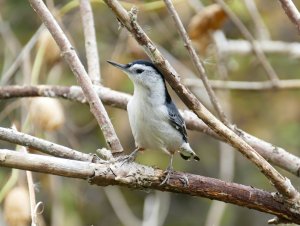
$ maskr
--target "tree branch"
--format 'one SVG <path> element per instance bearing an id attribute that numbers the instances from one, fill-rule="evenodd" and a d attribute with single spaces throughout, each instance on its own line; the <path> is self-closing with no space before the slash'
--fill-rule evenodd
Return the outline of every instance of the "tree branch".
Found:
<path id="1" fill-rule="evenodd" d="M 298 201 L 300 195 L 296 189 L 291 184 L 289 179 L 284 177 L 276 170 L 248 144 L 243 140 L 234 132 L 222 123 L 206 109 L 192 93 L 184 86 L 179 82 L 178 77 L 171 66 L 164 58 L 156 47 L 139 25 L 136 20 L 137 18 L 137 11 L 134 7 L 129 13 L 122 7 L 118 1 L 114 0 L 105 0 L 105 3 L 110 7 L 117 17 L 121 24 L 123 24 L 136 40 L 144 49 L 145 51 L 154 63 L 160 70 L 163 74 L 165 78 L 173 89 L 185 104 L 190 109 L 213 130 L 227 141 L 258 167 L 261 172 L 269 179 L 279 192 L 289 199 L 293 199 L 294 201 Z"/>
<path id="2" fill-rule="evenodd" d="M 99 62 L 100 62 L 98 51 L 94 22 L 92 7 L 91 8 L 90 0 L 80 0 L 80 10 L 82 21 L 84 33 L 85 43 L 86 55 L 88 67 L 88 73 L 91 79 L 92 83 L 96 85 L 100 85 L 101 81 L 100 66 Z"/>
<path id="3" fill-rule="evenodd" d="M 179 33 L 184 43 L 184 45 L 187 49 L 189 53 L 193 63 L 197 70 L 198 74 L 199 74 L 205 88 L 212 104 L 218 115 L 220 120 L 225 124 L 229 124 L 229 122 L 212 88 L 205 70 L 203 64 L 199 58 L 195 50 L 192 45 L 187 33 L 177 12 L 174 6 L 170 0 L 164 0 L 165 3 L 170 14 L 173 19 Z"/>
<path id="4" fill-rule="evenodd" d="M 259 45 L 263 52 L 273 54 L 287 54 L 291 57 L 294 58 L 299 58 L 300 56 L 300 44 L 296 42 L 286 42 L 280 41 L 264 40 L 260 40 L 262 41 L 257 41 L 258 46 Z M 221 47 L 221 51 L 227 54 L 235 54 L 244 55 L 252 53 L 253 49 L 253 47 L 249 41 L 245 40 L 227 40 L 225 45 L 219 46 Z"/>
<path id="5" fill-rule="evenodd" d="M 56 86 L 40 85 L 38 86 L 7 86 L 0 89 L 0 99 L 14 98 L 19 97 L 31 97 L 38 96 L 51 97 L 53 98 L 58 97 L 82 103 L 87 103 L 80 87 L 76 86 L 67 87 L 61 86 Z M 239 136 L 255 149 L 257 152 L 270 162 L 290 172 L 299 177 L 300 175 L 300 158 L 291 154 L 282 148 L 274 146 L 274 145 L 262 140 L 239 129 Z M 97 87 L 96 91 L 104 104 L 125 110 L 128 102 L 131 96 L 127 94 L 109 89 L 104 87 Z M 186 123 L 188 129 L 202 132 L 219 140 L 227 142 L 224 138 L 218 135 L 193 114 L 191 111 L 186 110 L 184 111 L 180 111 Z"/>
<path id="6" fill-rule="evenodd" d="M 47 8 L 42 0 L 29 0 L 32 7 L 34 9 L 50 32 L 60 49 L 61 52 L 72 71 L 76 77 L 83 91 L 86 98 L 89 103 L 91 111 L 95 117 L 104 135 L 104 137 L 109 148 L 114 152 L 122 152 L 123 149 L 110 120 L 106 111 L 101 101 L 94 90 L 92 83 L 80 60 L 71 44 L 62 30 L 56 21 L 53 16 Z"/>
<path id="7" fill-rule="evenodd" d="M 16 130 L 0 127 L 0 139 L 3 140 L 7 141 L 14 144 L 18 144 L 24 146 L 43 152 L 43 153 L 51 155 L 62 158 L 74 159 L 75 160 L 92 162 L 94 157 L 93 155 L 85 154 L 83 153 L 67 147 L 60 145 L 32 136 L 16 131 Z"/>
<path id="8" fill-rule="evenodd" d="M 263 91 L 274 90 L 274 87 L 271 81 L 259 81 L 255 82 L 241 81 L 232 81 L 214 80 L 210 80 L 211 86 L 215 89 L 228 89 L 242 91 Z M 276 89 L 300 89 L 300 79 L 292 79 L 290 80 L 279 80 Z M 188 79 L 183 79 L 183 83 L 187 86 L 192 88 L 196 88 L 203 87 L 203 82 L 199 79 Z"/>
<path id="9" fill-rule="evenodd" d="M 136 189 L 152 189 L 208 198 L 217 200 L 245 207 L 272 214 L 291 222 L 300 223 L 300 214 L 278 197 L 276 199 L 272 193 L 248 186 L 226 182 L 216 179 L 186 173 L 174 172 L 171 177 L 169 184 L 161 186 L 160 183 L 164 176 L 164 171 L 134 163 L 126 164 L 122 164 L 122 161 L 115 161 L 105 162 L 98 164 L 73 160 L 69 160 L 48 156 L 44 156 L 32 154 L 28 154 L 2 149 L 0 149 L 0 166 L 5 167 L 15 168 L 32 171 L 88 180 L 91 184 L 95 184 L 101 186 L 114 185 L 118 185 Z M 179 178 L 187 178 L 189 182 L 188 186 L 184 185 Z"/>
<path id="10" fill-rule="evenodd" d="M 275 71 L 269 62 L 254 38 L 243 23 L 241 21 L 234 13 L 226 4 L 223 0 L 213 0 L 220 5 L 234 24 L 240 31 L 245 38 L 251 43 L 253 50 L 259 61 L 266 72 L 269 78 L 273 83 L 274 87 L 276 87 L 279 80 L 279 79 Z"/>
<path id="11" fill-rule="evenodd" d="M 282 7 L 287 15 L 291 21 L 291 22 L 295 24 L 299 32 L 300 32 L 300 14 L 297 8 L 294 4 L 292 0 L 279 0 L 281 4 Z"/>

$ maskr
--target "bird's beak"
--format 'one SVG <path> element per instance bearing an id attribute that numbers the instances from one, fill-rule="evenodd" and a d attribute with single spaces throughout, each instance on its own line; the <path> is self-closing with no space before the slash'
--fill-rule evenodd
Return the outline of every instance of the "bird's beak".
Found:
<path id="1" fill-rule="evenodd" d="M 106 61 L 109 63 L 115 67 L 116 67 L 122 70 L 122 71 L 126 71 L 126 65 L 125 64 L 121 64 L 111 61 Z"/>

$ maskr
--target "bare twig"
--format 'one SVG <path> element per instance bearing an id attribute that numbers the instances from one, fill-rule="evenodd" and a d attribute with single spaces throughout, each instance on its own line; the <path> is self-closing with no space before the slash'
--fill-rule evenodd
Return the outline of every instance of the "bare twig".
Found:
<path id="1" fill-rule="evenodd" d="M 270 39 L 270 35 L 268 30 L 258 10 L 256 5 L 255 0 L 244 0 L 244 2 L 247 8 L 251 18 L 254 23 L 255 27 L 256 38 L 259 40 L 266 40 Z"/>
<path id="2" fill-rule="evenodd" d="M 19 67 L 23 60 L 28 54 L 31 50 L 35 44 L 39 36 L 45 27 L 41 26 L 39 28 L 31 38 L 21 51 L 13 63 L 1 77 L 0 84 L 1 85 L 3 85 L 7 83 L 11 77 Z"/>
<path id="3" fill-rule="evenodd" d="M 294 188 L 289 179 L 283 176 L 275 169 L 248 144 L 237 135 L 237 134 L 227 127 L 210 113 L 187 88 L 179 82 L 178 77 L 171 66 L 164 58 L 156 47 L 139 25 L 136 20 L 136 9 L 132 9 L 129 13 L 122 7 L 118 1 L 114 0 L 105 0 L 105 2 L 113 11 L 116 15 L 118 19 L 127 29 L 144 49 L 150 58 L 163 74 L 165 78 L 173 89 L 189 109 L 190 109 L 214 131 L 229 142 L 234 147 L 238 150 L 253 163 L 257 166 L 262 173 L 267 177 L 280 193 L 289 199 L 296 201 L 298 201 L 299 195 L 298 191 Z"/>
<path id="4" fill-rule="evenodd" d="M 98 53 L 98 48 L 96 38 L 95 28 L 94 23 L 92 7 L 91 8 L 90 0 L 80 0 L 80 9 L 83 27 L 84 32 L 85 42 L 86 55 L 88 67 L 88 73 L 91 79 L 92 83 L 96 85 L 100 85 L 101 81 L 100 66 L 99 61 L 100 63 L 100 59 Z"/>
<path id="5" fill-rule="evenodd" d="M 117 185 L 138 189 L 145 189 L 145 188 L 204 197 L 230 203 L 237 205 L 246 207 L 275 215 L 279 217 L 295 223 L 300 223 L 300 216 L 299 211 L 295 209 L 279 197 L 275 198 L 271 193 L 248 186 L 226 182 L 216 179 L 186 173 L 174 172 L 167 186 L 161 186 L 160 184 L 164 174 L 162 170 L 152 168 L 134 163 L 126 164 L 117 161 L 109 162 L 104 162 L 100 164 L 63 159 L 55 157 L 21 153 L 4 149 L 0 149 L 0 166 L 20 169 L 63 176 L 88 180 L 89 182 L 100 186 Z M 185 186 L 180 179 L 184 177 L 189 180 L 189 186 Z"/>
<path id="6" fill-rule="evenodd" d="M 297 8 L 294 4 L 292 0 L 279 0 L 281 4 L 282 7 L 289 18 L 293 24 L 295 24 L 299 32 L 300 32 L 300 14 Z"/>
<path id="7" fill-rule="evenodd" d="M 97 95 L 94 89 L 91 81 L 80 60 L 71 44 L 62 30 L 50 12 L 45 5 L 42 0 L 29 0 L 32 7 L 40 17 L 47 28 L 52 35 L 54 39 L 59 47 L 66 61 L 73 72 L 82 88 L 85 95 L 89 103 L 91 111 L 95 117 L 104 135 L 107 144 L 110 149 L 114 152 L 122 152 L 123 149 L 119 140 L 116 134 L 112 124 L 104 107 L 101 101 Z"/>
<path id="8" fill-rule="evenodd" d="M 195 50 L 192 45 L 187 33 L 178 14 L 175 9 L 174 6 L 170 0 L 164 0 L 170 14 L 171 15 L 184 43 L 184 45 L 187 49 L 201 79 L 207 92 L 213 106 L 217 113 L 217 114 L 221 121 L 227 125 L 229 122 L 218 100 L 209 82 L 208 77 L 204 68 L 203 64 L 199 58 Z"/>
<path id="9" fill-rule="evenodd" d="M 272 82 L 268 81 L 249 82 L 239 81 L 230 81 L 214 80 L 210 80 L 211 86 L 215 89 L 229 89 L 243 91 L 262 91 L 273 90 L 273 86 Z M 300 89 L 300 79 L 293 79 L 289 80 L 280 80 L 278 83 L 277 89 Z M 203 87 L 203 84 L 201 80 L 197 79 L 184 79 L 183 82 L 185 85 L 192 88 Z"/>
<path id="10" fill-rule="evenodd" d="M 215 0 L 223 9 L 231 20 L 240 31 L 243 35 L 251 44 L 254 52 L 267 74 L 269 78 L 272 82 L 274 87 L 276 87 L 279 80 L 279 79 L 275 71 L 269 62 L 254 38 L 242 22 L 226 4 L 223 0 Z"/>
<path id="11" fill-rule="evenodd" d="M 299 58 L 300 56 L 300 44 L 296 42 L 287 42 L 279 41 L 267 40 L 263 40 L 261 41 L 257 41 L 257 43 L 260 47 L 263 52 L 273 54 L 285 54 L 289 55 L 292 59 L 295 58 Z M 221 46 L 221 51 L 227 54 L 235 54 L 244 55 L 252 53 L 253 49 L 253 47 L 249 41 L 245 40 L 227 40 L 226 45 Z"/>
<path id="12" fill-rule="evenodd" d="M 35 210 L 36 208 L 36 201 L 34 187 L 32 175 L 32 172 L 30 171 L 26 171 L 27 178 L 29 191 L 30 202 L 31 212 L 32 226 L 37 226 L 37 215 Z"/>
<path id="13" fill-rule="evenodd" d="M 16 130 L 0 127 L 0 139 L 3 140 L 16 144 L 17 144 L 32 148 L 39 151 L 43 152 L 47 154 L 52 155 L 57 157 L 73 159 L 81 161 L 90 161 L 90 163 L 93 159 L 92 155 L 82 153 L 64 146 L 60 145 L 32 136 L 16 131 Z"/>
<path id="14" fill-rule="evenodd" d="M 77 101 L 81 103 L 87 103 L 80 87 L 76 86 L 69 87 L 59 86 L 51 86 L 41 85 L 39 86 L 7 86 L 0 89 L 0 99 L 20 97 L 29 97 L 40 96 L 56 98 L 57 97 L 64 98 L 73 101 Z M 291 154 L 282 148 L 274 146 L 274 145 L 260 139 L 241 130 L 238 131 L 241 138 L 247 142 L 250 145 L 266 159 L 270 162 L 292 173 L 297 176 L 300 176 L 300 158 L 297 157 Z M 128 102 L 131 96 L 127 94 L 109 89 L 104 87 L 98 87 L 96 90 L 103 103 L 107 105 L 125 110 Z M 181 111 L 188 129 L 202 132 L 222 141 L 226 141 L 224 138 L 218 135 L 206 125 L 194 114 L 190 111 L 184 110 L 186 111 Z"/>

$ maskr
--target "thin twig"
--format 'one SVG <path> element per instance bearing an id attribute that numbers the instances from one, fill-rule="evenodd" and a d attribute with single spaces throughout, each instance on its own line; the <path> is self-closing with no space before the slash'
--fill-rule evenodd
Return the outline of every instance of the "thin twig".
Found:
<path id="1" fill-rule="evenodd" d="M 207 92 L 211 102 L 213 106 L 216 111 L 218 116 L 223 123 L 227 125 L 229 124 L 229 122 L 211 86 L 209 82 L 208 77 L 204 68 L 203 64 L 199 58 L 195 50 L 192 45 L 187 33 L 177 12 L 174 6 L 170 0 L 164 0 L 170 14 L 171 15 L 184 43 L 184 45 L 187 49 L 201 79 Z"/>
<path id="2" fill-rule="evenodd" d="M 76 86 L 67 87 L 61 86 L 52 86 L 41 85 L 37 86 L 7 86 L 0 89 L 0 99 L 23 97 L 31 97 L 40 96 L 56 98 L 62 98 L 83 103 L 87 102 L 80 87 Z M 281 148 L 260 139 L 241 130 L 238 131 L 241 138 L 254 148 L 261 155 L 271 163 L 276 165 L 299 177 L 300 175 L 300 158 L 292 154 Z M 99 87 L 95 90 L 104 104 L 125 110 L 128 102 L 131 97 L 130 95 L 103 87 Z M 180 111 L 186 123 L 188 129 L 196 131 L 202 132 L 219 140 L 226 142 L 224 138 L 218 135 L 199 119 L 190 111 L 186 110 L 184 111 Z"/>
<path id="3" fill-rule="evenodd" d="M 86 54 L 88 69 L 88 73 L 90 77 L 93 84 L 95 85 L 99 85 L 101 84 L 100 63 L 99 64 L 100 60 L 98 53 L 98 49 L 96 37 L 92 7 L 91 8 L 90 0 L 80 0 L 80 10 L 82 21 L 84 33 L 85 43 Z"/>
<path id="4" fill-rule="evenodd" d="M 33 154 L 29 154 L 12 151 L 4 149 L 0 149 L 0 166 L 4 167 L 15 168 L 37 172 L 87 180 L 91 183 L 101 186 L 114 185 L 118 185 L 136 189 L 152 189 L 208 198 L 230 203 L 237 205 L 246 207 L 275 215 L 279 217 L 295 223 L 300 223 L 300 216 L 299 211 L 279 197 L 275 198 L 273 194 L 256 188 L 239 184 L 222 181 L 218 179 L 211 178 L 185 173 L 177 172 L 173 172 L 172 176 L 167 186 L 161 186 L 160 184 L 164 174 L 162 170 L 152 168 L 134 163 L 123 164 L 119 161 L 105 162 L 97 164 L 73 160 L 62 159 L 50 156 L 45 156 Z M 179 179 L 187 178 L 189 182 L 189 187 Z"/>
<path id="5" fill-rule="evenodd" d="M 282 195 L 296 202 L 300 196 L 297 190 L 294 188 L 289 179 L 283 176 L 275 169 L 248 144 L 243 140 L 233 131 L 235 127 L 228 128 L 221 122 L 210 112 L 200 102 L 186 87 L 179 82 L 177 74 L 174 70 L 161 54 L 157 48 L 142 29 L 137 22 L 137 10 L 134 8 L 128 13 L 117 0 L 105 0 L 105 2 L 113 11 L 118 19 L 127 29 L 133 36 L 139 44 L 143 47 L 145 51 L 154 63 L 159 69 L 169 84 L 185 104 L 189 108 L 215 132 L 225 139 L 234 147 L 238 150 L 253 163 L 258 167 L 261 172 L 265 175 Z"/>
<path id="6" fill-rule="evenodd" d="M 31 225 L 34 226 L 38 226 L 37 217 L 36 208 L 37 204 L 36 203 L 36 199 L 34 185 L 33 181 L 32 172 L 30 171 L 26 171 L 27 181 L 28 185 L 29 197 L 30 201 L 31 217 L 32 222 Z M 22 148 L 23 152 L 24 153 L 28 153 L 26 148 L 24 147 Z"/>
<path id="7" fill-rule="evenodd" d="M 270 39 L 270 35 L 268 30 L 257 8 L 255 0 L 244 0 L 244 2 L 247 8 L 251 18 L 254 23 L 255 28 L 256 38 L 259 40 L 266 40 Z"/>
<path id="8" fill-rule="evenodd" d="M 279 79 L 275 71 L 269 62 L 254 38 L 245 26 L 241 21 L 227 5 L 223 0 L 213 0 L 216 2 L 221 6 L 231 20 L 240 31 L 243 35 L 251 44 L 254 52 L 267 74 L 269 79 L 272 81 L 274 87 L 277 87 L 277 82 L 278 84 Z"/>
<path id="9" fill-rule="evenodd" d="M 210 80 L 211 86 L 215 89 L 220 89 L 222 90 L 227 89 L 243 91 L 264 91 L 273 90 L 273 85 L 271 81 L 246 82 L 242 81 L 230 81 L 214 80 Z M 297 90 L 300 89 L 300 79 L 293 79 L 289 80 L 279 80 L 277 88 L 278 90 L 295 89 Z M 184 79 L 183 82 L 186 86 L 193 88 L 197 88 L 202 87 L 204 86 L 201 80 L 199 79 Z"/>
<path id="10" fill-rule="evenodd" d="M 289 18 L 293 24 L 295 24 L 299 32 L 300 32 L 300 14 L 297 8 L 293 2 L 292 0 L 279 0 L 281 4 L 282 7 Z"/>
<path id="11" fill-rule="evenodd" d="M 222 142 L 219 142 L 220 155 L 219 156 L 219 178 L 225 181 L 232 181 L 234 177 L 235 169 L 235 153 L 232 147 Z M 228 80 L 228 71 L 226 67 L 226 56 L 218 47 L 223 44 L 223 39 L 227 40 L 226 39 L 225 35 L 220 32 L 214 32 L 213 37 L 215 44 L 215 51 L 216 65 L 218 73 L 218 77 L 223 80 Z M 212 225 L 217 226 L 221 225 L 221 221 L 224 215 L 227 205 L 226 203 L 220 202 L 214 200 L 211 204 L 205 222 L 205 226 L 210 226 Z M 232 111 L 230 94 L 228 90 L 223 90 L 219 93 L 218 93 L 223 103 L 225 103 L 224 108 L 224 112 L 225 110 L 227 116 L 231 119 Z M 219 38 L 220 35 L 223 38 Z"/>
<path id="12" fill-rule="evenodd" d="M 271 54 L 285 54 L 290 55 L 291 59 L 298 58 L 300 57 L 300 44 L 297 42 L 287 42 L 279 41 L 267 40 L 263 40 L 261 41 L 257 41 L 257 43 L 260 47 L 263 52 Z M 226 45 L 221 46 L 222 53 L 223 52 L 227 54 L 240 55 L 245 55 L 249 54 L 253 52 L 253 47 L 249 41 L 245 40 L 229 40 L 231 39 L 227 40 Z"/>
<path id="13" fill-rule="evenodd" d="M 101 101 L 94 90 L 93 85 L 78 56 L 77 55 L 75 50 L 58 24 L 53 16 L 50 12 L 45 5 L 42 0 L 29 0 L 32 7 L 34 9 L 50 32 L 60 49 L 66 61 L 76 77 L 89 103 L 91 111 L 95 117 L 104 135 L 104 137 L 109 148 L 114 152 L 122 152 L 123 150 L 122 146 L 117 136 L 112 124 L 104 107 Z"/>
<path id="14" fill-rule="evenodd" d="M 7 83 L 11 77 L 19 67 L 23 60 L 28 54 L 31 50 L 35 44 L 39 36 L 43 30 L 45 28 L 42 26 L 41 25 L 38 29 L 28 42 L 21 51 L 13 63 L 1 77 L 0 84 L 1 85 L 3 85 Z"/>

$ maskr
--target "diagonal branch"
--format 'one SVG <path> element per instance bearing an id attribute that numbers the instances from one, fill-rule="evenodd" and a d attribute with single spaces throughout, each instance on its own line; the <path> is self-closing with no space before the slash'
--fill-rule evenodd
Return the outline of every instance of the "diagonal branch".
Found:
<path id="1" fill-rule="evenodd" d="M 136 40 L 144 49 L 145 51 L 154 63 L 160 70 L 163 74 L 165 78 L 173 89 L 185 104 L 189 108 L 215 132 L 222 137 L 229 143 L 238 150 L 253 163 L 259 168 L 259 169 L 271 182 L 282 195 L 296 202 L 299 198 L 299 192 L 294 188 L 289 179 L 283 176 L 275 169 L 248 144 L 237 135 L 238 131 L 233 132 L 232 130 L 227 127 L 221 122 L 201 104 L 199 100 L 183 85 L 179 81 L 174 70 L 164 58 L 156 47 L 139 25 L 136 20 L 137 18 L 137 11 L 134 7 L 129 13 L 122 7 L 118 1 L 114 0 L 105 0 L 105 3 L 110 7 L 117 17 L 119 21 L 123 24 Z"/>
<path id="2" fill-rule="evenodd" d="M 42 0 L 29 0 L 32 7 L 34 9 L 50 32 L 59 47 L 61 52 L 72 71 L 76 77 L 83 91 L 86 98 L 89 103 L 91 111 L 95 117 L 104 135 L 104 137 L 109 148 L 114 152 L 122 152 L 123 149 L 114 129 L 112 124 L 104 107 L 101 101 L 97 95 L 90 79 L 74 49 L 64 33 L 56 21 L 53 16 L 47 8 Z"/>
<path id="3" fill-rule="evenodd" d="M 40 85 L 38 86 L 7 86 L 0 89 L 0 99 L 14 98 L 19 97 L 31 97 L 40 96 L 56 98 L 57 97 L 79 102 L 82 103 L 87 103 L 80 87 L 76 86 L 67 87 L 61 86 L 54 86 Z M 282 148 L 277 147 L 272 144 L 262 140 L 239 129 L 239 136 L 255 149 L 256 151 L 271 163 L 276 165 L 290 172 L 299 177 L 300 175 L 300 158 L 288 152 Z M 95 90 L 104 104 L 125 110 L 128 102 L 131 96 L 127 94 L 109 89 L 104 87 L 99 87 Z M 191 111 L 185 110 L 186 111 L 181 111 L 188 129 L 202 132 L 219 140 L 226 142 L 226 140 L 218 135 L 213 131 L 199 119 Z"/>
<path id="4" fill-rule="evenodd" d="M 226 182 L 216 179 L 202 176 L 179 172 L 173 172 L 169 185 L 161 186 L 160 184 L 164 174 L 162 170 L 149 167 L 135 163 L 125 164 L 117 161 L 103 162 L 98 164 L 73 160 L 64 159 L 48 156 L 21 153 L 4 149 L 0 149 L 0 166 L 20 169 L 63 176 L 68 177 L 88 180 L 91 184 L 95 184 L 101 186 L 114 185 L 118 185 L 136 189 L 152 189 L 184 194 L 218 200 L 272 214 L 289 222 L 300 223 L 300 215 L 298 211 L 279 198 L 275 198 L 273 194 L 256 188 L 239 184 Z M 189 185 L 187 186 L 181 182 L 180 177 L 189 179 Z"/>
<path id="5" fill-rule="evenodd" d="M 187 49 L 201 79 L 209 97 L 213 106 L 216 111 L 218 116 L 223 123 L 227 125 L 229 122 L 212 88 L 205 70 L 203 64 L 199 58 L 195 50 L 192 45 L 187 33 L 177 12 L 174 6 L 170 0 L 164 0 L 168 10 L 171 15 L 184 43 L 184 45 Z"/>
<path id="6" fill-rule="evenodd" d="M 300 14 L 297 8 L 293 2 L 292 0 L 279 0 L 281 4 L 282 7 L 287 15 L 291 21 L 291 22 L 295 24 L 299 32 L 300 32 Z"/>

